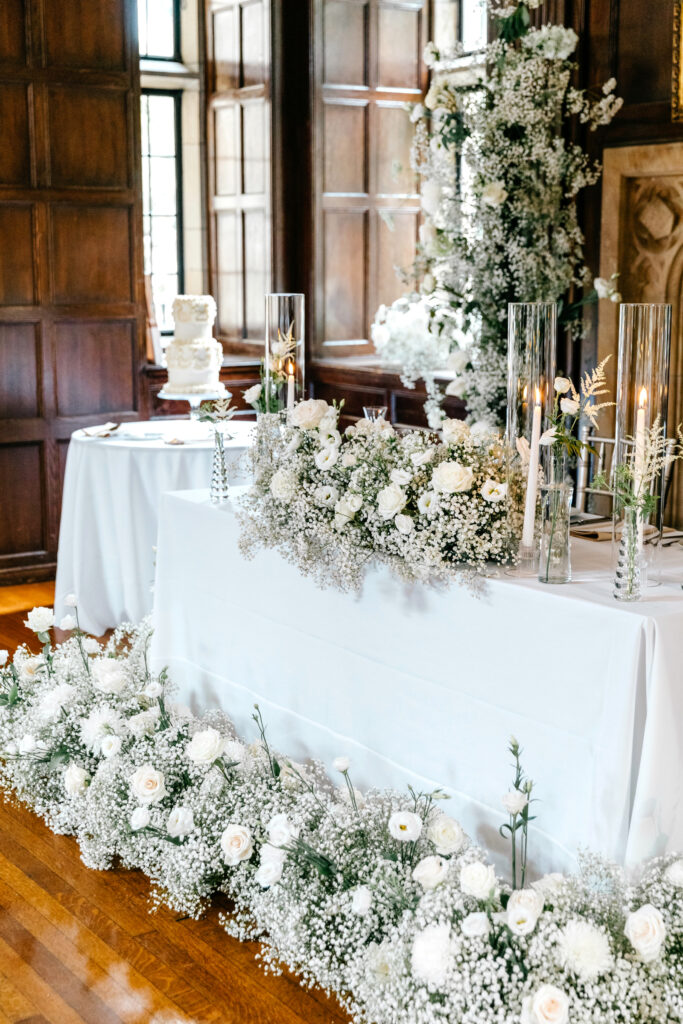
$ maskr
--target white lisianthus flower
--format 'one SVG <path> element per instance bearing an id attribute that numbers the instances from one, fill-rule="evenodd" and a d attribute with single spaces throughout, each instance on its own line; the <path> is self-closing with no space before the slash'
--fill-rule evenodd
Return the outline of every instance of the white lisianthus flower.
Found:
<path id="1" fill-rule="evenodd" d="M 444 419 L 441 425 L 442 437 L 445 444 L 456 444 L 466 440 L 470 434 L 470 428 L 464 421 L 452 419 Z"/>
<path id="2" fill-rule="evenodd" d="M 674 886 L 683 888 L 683 859 L 679 859 L 671 863 L 666 869 L 664 873 L 665 880 Z"/>
<path id="3" fill-rule="evenodd" d="M 210 727 L 206 729 L 195 733 L 186 748 L 186 754 L 189 760 L 198 765 L 207 767 L 213 764 L 223 754 L 225 747 L 225 740 L 215 728 Z"/>
<path id="4" fill-rule="evenodd" d="M 546 901 L 552 902 L 557 899 L 564 886 L 565 880 L 565 876 L 560 873 L 549 873 L 532 883 L 532 887 L 540 893 Z"/>
<path id="5" fill-rule="evenodd" d="M 194 830 L 195 826 L 192 809 L 178 804 L 170 813 L 166 826 L 168 834 L 172 837 L 179 838 L 186 836 Z"/>
<path id="6" fill-rule="evenodd" d="M 334 486 L 328 485 L 322 485 L 315 489 L 314 496 L 316 502 L 323 507 L 330 507 L 334 505 L 338 499 L 338 491 Z"/>
<path id="7" fill-rule="evenodd" d="M 71 607 L 75 608 L 78 604 L 77 596 L 73 593 L 69 593 L 64 597 L 63 603 L 65 607 Z"/>
<path id="8" fill-rule="evenodd" d="M 651 962 L 659 957 L 666 938 L 666 928 L 661 912 L 651 904 L 646 904 L 628 915 L 624 929 L 624 933 L 641 960 L 646 963 Z"/>
<path id="9" fill-rule="evenodd" d="M 482 189 L 481 198 L 484 205 L 494 208 L 501 206 L 507 198 L 508 194 L 502 181 L 497 180 L 489 183 Z"/>
<path id="10" fill-rule="evenodd" d="M 369 913 L 372 903 L 372 894 L 370 889 L 364 885 L 359 885 L 354 889 L 351 901 L 351 912 L 358 916 L 365 916 Z"/>
<path id="11" fill-rule="evenodd" d="M 459 822 L 445 814 L 441 813 L 431 821 L 427 831 L 427 835 L 434 845 L 437 853 L 447 856 L 459 852 L 466 845 L 466 835 Z"/>
<path id="12" fill-rule="evenodd" d="M 46 633 L 54 624 L 54 616 L 53 609 L 45 607 L 36 607 L 28 612 L 28 616 L 24 623 L 27 628 L 36 633 Z"/>
<path id="13" fill-rule="evenodd" d="M 568 398 L 563 398 L 560 402 L 561 411 L 566 415 L 575 415 L 579 410 L 579 403 L 577 400 Z"/>
<path id="14" fill-rule="evenodd" d="M 398 485 L 401 486 L 407 485 L 412 480 L 412 474 L 406 470 L 397 468 L 392 470 L 390 474 L 390 481 Z"/>
<path id="15" fill-rule="evenodd" d="M 462 373 L 466 368 L 469 361 L 469 354 L 462 349 L 456 349 L 451 352 L 448 358 L 447 365 L 448 369 L 457 374 Z M 450 421 L 453 422 L 460 422 L 458 421 Z"/>
<path id="16" fill-rule="evenodd" d="M 468 938 L 484 938 L 488 936 L 491 927 L 488 915 L 484 912 L 472 912 L 463 919 L 461 926 L 462 933 Z"/>
<path id="17" fill-rule="evenodd" d="M 271 818 L 267 826 L 269 842 L 273 847 L 278 848 L 286 846 L 298 836 L 299 830 L 289 819 L 285 813 L 278 813 Z"/>
<path id="18" fill-rule="evenodd" d="M 250 404 L 255 404 L 259 401 L 262 391 L 262 385 L 258 383 L 245 390 L 243 396 L 245 403 Z"/>
<path id="19" fill-rule="evenodd" d="M 421 494 L 417 502 L 419 512 L 424 515 L 436 512 L 439 501 L 438 496 L 432 489 Z"/>
<path id="20" fill-rule="evenodd" d="M 121 748 L 122 742 L 119 736 L 112 734 L 107 734 L 101 738 L 99 745 L 100 753 L 106 758 L 112 757 L 119 753 Z"/>
<path id="21" fill-rule="evenodd" d="M 434 889 L 444 881 L 448 872 L 448 862 L 438 855 L 431 855 L 421 859 L 413 870 L 412 875 L 413 880 L 422 886 L 423 889 L 430 890 Z"/>
<path id="22" fill-rule="evenodd" d="M 421 467 L 431 462 L 435 451 L 432 448 L 428 448 L 420 452 L 413 452 L 410 457 L 413 466 L 417 468 Z"/>
<path id="23" fill-rule="evenodd" d="M 67 614 L 61 619 L 59 624 L 59 628 L 64 631 L 70 631 L 76 629 L 77 625 L 75 617 L 71 614 Z"/>
<path id="24" fill-rule="evenodd" d="M 488 899 L 492 892 L 496 890 L 497 885 L 494 867 L 479 861 L 475 861 L 462 866 L 459 877 L 461 890 L 466 894 L 478 899 Z"/>
<path id="25" fill-rule="evenodd" d="M 128 674 L 123 665 L 115 658 L 104 657 L 96 660 L 92 664 L 91 670 L 93 685 L 100 691 L 117 695 L 121 693 L 128 681 Z"/>
<path id="26" fill-rule="evenodd" d="M 503 796 L 501 801 L 504 808 L 510 815 L 515 815 L 520 814 L 529 803 L 529 798 L 527 794 L 518 790 L 511 790 Z"/>
<path id="27" fill-rule="evenodd" d="M 334 770 L 341 773 L 346 773 L 349 769 L 351 764 L 350 759 L 346 756 L 337 756 L 333 762 L 333 766 Z"/>
<path id="28" fill-rule="evenodd" d="M 513 890 L 507 905 L 507 924 L 514 935 L 529 935 L 534 929 L 539 917 L 543 910 L 544 901 L 542 896 L 537 890 L 531 889 Z"/>
<path id="29" fill-rule="evenodd" d="M 250 831 L 239 824 L 231 824 L 226 827 L 221 837 L 220 844 L 224 859 L 229 866 L 235 866 L 251 857 L 253 852 L 253 840 Z"/>
<path id="30" fill-rule="evenodd" d="M 472 468 L 456 462 L 448 461 L 439 464 L 434 470 L 432 477 L 432 485 L 437 492 L 449 494 L 467 491 L 471 488 L 474 475 Z"/>
<path id="31" fill-rule="evenodd" d="M 560 963 L 579 977 L 582 982 L 591 982 L 611 969 L 614 963 L 608 936 L 604 932 L 588 921 L 574 919 L 567 922 L 562 931 L 558 947 Z"/>
<path id="32" fill-rule="evenodd" d="M 391 835 L 394 839 L 404 842 L 416 841 L 420 836 L 422 829 L 422 820 L 417 814 L 407 811 L 399 811 L 394 813 L 389 817 L 388 828 Z"/>
<path id="33" fill-rule="evenodd" d="M 163 687 L 159 681 L 153 681 L 148 684 L 143 691 L 144 695 L 151 699 L 156 699 L 162 695 L 163 691 Z"/>
<path id="34" fill-rule="evenodd" d="M 605 299 L 609 298 L 614 289 L 611 284 L 607 279 L 601 277 L 597 277 L 594 279 L 593 286 L 599 299 Z"/>
<path id="35" fill-rule="evenodd" d="M 522 1024 L 569 1024 L 569 999 L 563 991 L 552 985 L 542 985 L 533 996 L 526 997 L 523 1003 L 521 1019 Z"/>
<path id="36" fill-rule="evenodd" d="M 449 924 L 430 924 L 414 937 L 411 953 L 411 966 L 413 975 L 431 987 L 440 988 L 445 985 L 450 965 L 452 961 L 453 946 Z"/>
<path id="37" fill-rule="evenodd" d="M 338 449 L 341 444 L 341 435 L 335 426 L 323 428 L 322 422 L 318 430 L 320 437 L 321 446 Z"/>
<path id="38" fill-rule="evenodd" d="M 99 652 L 100 648 L 99 642 L 93 637 L 87 637 L 82 639 L 82 647 L 86 654 L 95 654 Z"/>
<path id="39" fill-rule="evenodd" d="M 391 519 L 404 508 L 406 501 L 406 496 L 404 491 L 395 483 L 391 483 L 379 491 L 377 498 L 377 506 L 380 517 L 384 519 Z"/>
<path id="40" fill-rule="evenodd" d="M 507 493 L 507 484 L 496 481 L 489 478 L 485 481 L 480 490 L 481 496 L 487 501 L 491 503 L 497 503 L 505 498 Z"/>
<path id="41" fill-rule="evenodd" d="M 356 465 L 357 461 L 357 456 L 352 452 L 347 451 L 343 454 L 341 462 L 344 468 L 351 468 Z"/>
<path id="42" fill-rule="evenodd" d="M 295 474 L 289 470 L 284 468 L 280 468 L 274 473 L 270 483 L 270 491 L 276 499 L 285 502 L 290 502 L 296 494 L 297 486 L 297 480 Z"/>
<path id="43" fill-rule="evenodd" d="M 264 844 L 260 851 L 260 863 L 254 877 L 258 884 L 263 888 L 269 888 L 280 880 L 282 874 L 286 856 L 285 851 L 269 844 Z"/>
<path id="44" fill-rule="evenodd" d="M 309 399 L 299 402 L 293 409 L 291 415 L 291 422 L 293 426 L 303 429 L 314 429 L 318 428 L 323 418 L 327 413 L 330 407 L 326 401 L 321 399 Z"/>
<path id="45" fill-rule="evenodd" d="M 4 649 L 0 651 L 0 667 L 4 667 L 7 663 L 9 658 L 9 654 L 8 650 Z"/>
<path id="46" fill-rule="evenodd" d="M 317 468 L 323 471 L 329 470 L 337 463 L 339 456 L 338 448 L 333 446 L 325 446 L 314 456 L 314 461 Z"/>
<path id="47" fill-rule="evenodd" d="M 399 533 L 406 535 L 410 534 L 414 529 L 415 524 L 412 517 L 400 513 L 396 515 L 394 522 Z"/>
<path id="48" fill-rule="evenodd" d="M 164 774 L 148 764 L 138 768 L 130 778 L 130 787 L 131 795 L 144 805 L 150 805 L 161 801 L 166 795 L 165 781 Z"/>
<path id="49" fill-rule="evenodd" d="M 130 818 L 130 825 L 132 830 L 135 831 L 145 828 L 150 824 L 150 813 L 147 807 L 143 806 L 139 806 L 133 811 Z"/>
<path id="50" fill-rule="evenodd" d="M 571 386 L 571 382 L 568 378 L 560 376 L 556 376 L 554 380 L 554 391 L 560 394 L 565 394 L 569 390 Z"/>
<path id="51" fill-rule="evenodd" d="M 65 791 L 70 796 L 82 795 L 86 791 L 89 779 L 88 773 L 83 768 L 72 763 L 67 768 L 64 772 L 63 778 Z"/>

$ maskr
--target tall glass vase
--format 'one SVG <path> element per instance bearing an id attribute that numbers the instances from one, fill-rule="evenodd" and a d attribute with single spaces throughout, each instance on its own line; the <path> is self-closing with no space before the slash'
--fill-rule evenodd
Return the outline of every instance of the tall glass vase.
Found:
<path id="1" fill-rule="evenodd" d="M 271 293 L 266 296 L 265 318 L 266 326 L 265 377 L 266 412 L 273 413 L 286 411 L 288 415 L 296 403 L 305 397 L 305 296 L 299 293 Z"/>
<path id="2" fill-rule="evenodd" d="M 641 589 L 646 579 L 646 571 L 641 519 L 637 508 L 629 506 L 624 508 L 620 523 L 618 536 L 616 540 L 616 558 L 613 594 L 616 599 L 624 601 L 635 601 L 641 599 Z"/>
<path id="3" fill-rule="evenodd" d="M 222 430 L 214 425 L 214 444 L 212 464 L 212 472 L 210 492 L 210 499 L 212 503 L 219 504 L 225 503 L 229 498 L 229 484 L 224 442 Z"/>
<path id="4" fill-rule="evenodd" d="M 556 365 L 556 327 L 557 315 L 555 303 L 511 303 L 508 307 L 508 371 L 506 441 L 508 473 L 508 529 L 511 549 L 517 556 L 519 574 L 535 575 L 538 570 L 539 555 L 540 497 L 540 438 L 553 406 L 553 383 Z"/>
<path id="5" fill-rule="evenodd" d="M 568 474 L 567 459 L 564 450 L 559 453 L 550 450 L 545 460 L 544 481 L 541 487 L 541 504 L 542 508 L 539 567 L 538 575 L 539 581 L 548 584 L 562 584 L 571 581 L 570 532 L 570 523 L 573 483 Z"/>

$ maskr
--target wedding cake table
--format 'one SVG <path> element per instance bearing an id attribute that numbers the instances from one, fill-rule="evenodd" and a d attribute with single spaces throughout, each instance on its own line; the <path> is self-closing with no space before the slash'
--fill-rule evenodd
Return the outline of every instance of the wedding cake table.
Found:
<path id="1" fill-rule="evenodd" d="M 664 551 L 663 582 L 637 604 L 618 603 L 611 597 L 610 544 L 573 542 L 574 582 L 556 588 L 502 574 L 486 582 L 479 596 L 461 585 L 440 589 L 402 584 L 384 569 L 369 570 L 361 597 L 318 588 L 273 551 L 262 551 L 249 562 L 238 551 L 239 527 L 232 507 L 212 507 L 205 491 L 166 494 L 162 499 L 154 612 L 153 658 L 157 669 L 167 663 L 183 700 L 197 708 L 220 707 L 230 714 L 243 737 L 253 736 L 252 705 L 259 702 L 274 745 L 295 758 L 350 756 L 355 785 L 443 787 L 453 796 L 448 811 L 489 848 L 499 847 L 501 782 L 508 768 L 504 751 L 511 733 L 523 744 L 529 774 L 540 781 L 531 856 L 536 870 L 571 868 L 579 847 L 587 847 L 628 863 L 683 846 L 683 689 L 680 665 L 680 638 L 683 632 L 683 551 Z"/>

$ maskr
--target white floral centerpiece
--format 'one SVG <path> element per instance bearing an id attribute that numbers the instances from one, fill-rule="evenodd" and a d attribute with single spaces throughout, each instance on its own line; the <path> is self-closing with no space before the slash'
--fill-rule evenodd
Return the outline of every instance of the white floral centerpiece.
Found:
<path id="1" fill-rule="evenodd" d="M 474 432 L 462 421 L 444 420 L 440 436 L 415 431 L 400 436 L 387 421 L 360 420 L 341 434 L 338 429 L 338 410 L 321 400 L 313 399 L 299 403 L 292 412 L 291 425 L 276 437 L 270 434 L 266 458 L 261 457 L 264 447 L 257 442 L 252 450 L 255 484 L 241 505 L 242 549 L 248 555 L 260 545 L 274 547 L 322 585 L 335 585 L 343 589 L 360 587 L 366 565 L 373 559 L 389 564 L 404 579 L 448 579 L 457 574 L 470 578 L 490 564 L 508 561 L 505 467 L 501 445 L 496 434 Z"/>

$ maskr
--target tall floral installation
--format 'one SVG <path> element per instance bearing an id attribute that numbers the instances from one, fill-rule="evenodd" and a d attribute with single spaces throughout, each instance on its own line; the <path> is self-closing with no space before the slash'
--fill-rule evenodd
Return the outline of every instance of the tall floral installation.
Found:
<path id="1" fill-rule="evenodd" d="M 271 748 L 259 709 L 254 709 L 255 739 L 248 747 L 236 737 L 228 718 L 216 711 L 197 718 L 175 702 L 167 674 L 151 675 L 148 668 L 149 625 L 120 627 L 104 647 L 77 629 L 77 610 L 59 625 L 75 629 L 70 639 L 56 648 L 51 644 L 52 610 L 38 607 L 27 618 L 43 647 L 39 655 L 21 647 L 12 660 L 0 652 L 0 782 L 7 794 L 40 814 L 55 831 L 76 836 L 86 864 L 100 870 L 119 866 L 144 870 L 153 884 L 153 901 L 197 917 L 216 891 L 227 893 L 236 910 L 222 921 L 229 934 L 261 941 L 265 967 L 276 972 L 288 967 L 299 973 L 303 985 L 318 985 L 337 996 L 357 1024 L 492 1024 L 669 1024 L 683 1020 L 683 859 L 672 855 L 646 864 L 632 881 L 616 866 L 586 854 L 576 876 L 549 875 L 530 882 L 526 853 L 534 788 L 523 772 L 519 744 L 511 742 L 515 771 L 512 789 L 502 798 L 513 855 L 512 884 L 497 875 L 486 855 L 443 810 L 443 794 L 371 790 L 362 795 L 352 784 L 349 759 L 340 755 L 333 766 L 341 785 L 331 785 L 321 763 L 295 764 Z"/>
<path id="2" fill-rule="evenodd" d="M 499 33 L 464 79 L 460 51 L 441 52 L 431 43 L 424 54 L 434 79 L 424 104 L 413 106 L 411 116 L 416 128 L 411 161 L 420 178 L 424 219 L 413 276 L 423 288 L 378 311 L 371 337 L 384 362 L 401 366 L 404 383 L 412 387 L 422 377 L 429 393 L 426 408 L 431 427 L 438 426 L 444 394 L 434 375 L 448 366 L 456 375 L 444 392 L 465 399 L 471 421 L 496 426 L 504 424 L 507 317 L 508 302 L 555 301 L 560 311 L 560 322 L 575 337 L 582 332 L 581 307 L 600 298 L 620 301 L 614 279 L 593 279 L 584 261 L 583 236 L 577 217 L 577 200 L 583 190 L 597 181 L 601 169 L 571 136 L 576 122 L 593 130 L 610 122 L 623 102 L 613 94 L 617 83 L 611 78 L 596 95 L 572 86 L 578 37 L 572 29 L 552 24 L 531 28 L 529 9 L 542 7 L 542 0 L 522 0 L 508 4 L 487 0 Z M 584 289 L 584 298 L 570 305 L 566 298 L 571 288 Z"/>

